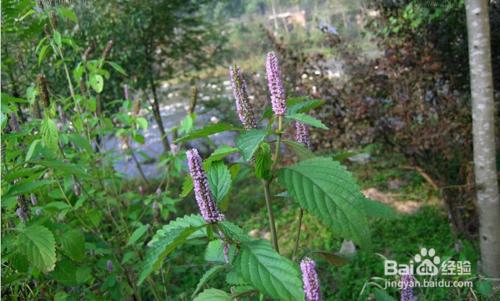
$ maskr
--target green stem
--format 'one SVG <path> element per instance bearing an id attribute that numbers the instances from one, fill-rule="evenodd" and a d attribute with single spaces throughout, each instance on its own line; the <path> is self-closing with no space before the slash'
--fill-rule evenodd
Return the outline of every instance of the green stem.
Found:
<path id="1" fill-rule="evenodd" d="M 295 261 L 296 259 L 297 252 L 299 247 L 300 238 L 302 222 L 303 217 L 304 209 L 301 208 L 299 212 L 298 221 L 298 227 L 296 239 L 294 249 L 292 255 L 292 260 Z"/>
<path id="2" fill-rule="evenodd" d="M 273 246 L 275 250 L 275 251 L 279 253 L 279 249 L 278 240 L 275 222 L 274 216 L 272 208 L 270 192 L 270 182 L 269 180 L 265 180 L 263 181 L 265 197 L 268 214 L 269 222 L 271 231 L 271 235 Z"/>

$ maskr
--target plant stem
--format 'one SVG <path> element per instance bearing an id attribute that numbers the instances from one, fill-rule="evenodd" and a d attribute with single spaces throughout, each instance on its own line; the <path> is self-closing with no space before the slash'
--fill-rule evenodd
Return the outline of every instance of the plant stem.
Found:
<path id="1" fill-rule="evenodd" d="M 292 260 L 295 261 L 296 259 L 296 255 L 298 250 L 300 239 L 301 230 L 303 214 L 304 213 L 304 209 L 300 208 L 298 220 L 298 227 L 296 239 L 294 249 L 292 255 Z"/>
<path id="2" fill-rule="evenodd" d="M 279 249 L 278 240 L 276 229 L 274 216 L 272 208 L 270 192 L 270 182 L 269 180 L 265 180 L 263 181 L 265 197 L 268 214 L 269 222 L 271 231 L 271 235 L 273 246 L 275 250 L 275 251 L 279 253 Z"/>

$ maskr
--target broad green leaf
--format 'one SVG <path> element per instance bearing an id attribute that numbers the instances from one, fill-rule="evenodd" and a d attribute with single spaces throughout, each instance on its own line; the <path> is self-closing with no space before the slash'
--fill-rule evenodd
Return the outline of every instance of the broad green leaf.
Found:
<path id="1" fill-rule="evenodd" d="M 90 75 L 90 85 L 97 93 L 101 93 L 103 91 L 104 83 L 104 79 L 101 74 L 94 73 Z"/>
<path id="2" fill-rule="evenodd" d="M 241 228 L 234 224 L 228 221 L 224 220 L 224 221 L 218 223 L 218 225 L 222 232 L 224 233 L 225 237 L 235 242 L 242 242 L 254 240 L 244 232 Z"/>
<path id="3" fill-rule="evenodd" d="M 68 136 L 69 140 L 82 150 L 86 150 L 88 152 L 93 152 L 93 149 L 87 138 L 84 137 L 77 134 L 71 134 L 69 135 Z"/>
<path id="4" fill-rule="evenodd" d="M 145 131 L 148 129 L 148 123 L 146 119 L 142 117 L 138 117 L 136 120 L 137 123 L 139 127 L 140 128 Z"/>
<path id="5" fill-rule="evenodd" d="M 321 221 L 330 227 L 335 234 L 347 239 L 352 240 L 365 247 L 370 247 L 370 241 L 368 225 L 364 204 L 364 197 L 352 175 L 338 162 L 328 158 L 313 158 L 282 169 L 280 173 L 280 181 L 284 184 L 288 191 L 290 196 L 298 202 L 300 206 L 314 215 Z"/>
<path id="6" fill-rule="evenodd" d="M 383 203 L 365 198 L 362 203 L 365 210 L 366 214 L 368 217 L 372 217 L 390 219 L 394 219 L 398 217 L 397 214 L 396 210 L 392 207 Z"/>
<path id="7" fill-rule="evenodd" d="M 232 180 L 231 179 L 231 175 L 226 165 L 222 162 L 216 162 L 213 164 L 211 164 L 207 172 L 208 182 L 209 180 L 209 186 L 213 196 L 216 200 L 218 202 L 222 201 L 224 197 L 230 189 Z"/>
<path id="8" fill-rule="evenodd" d="M 191 237 L 200 237 L 205 235 L 202 229 L 206 224 L 202 217 L 198 215 L 190 215 L 179 218 L 171 222 L 156 232 L 152 239 L 148 244 L 148 248 L 139 278 L 138 283 L 139 285 L 153 272 L 159 269 L 165 257 Z"/>
<path id="9" fill-rule="evenodd" d="M 212 289 L 206 289 L 195 298 L 194 297 L 193 301 L 232 301 L 233 299 L 230 294 L 227 293 L 221 290 L 210 288 Z"/>
<path id="10" fill-rule="evenodd" d="M 61 35 L 58 31 L 54 31 L 53 34 L 53 38 L 57 46 L 60 48 L 62 47 L 62 39 Z"/>
<path id="11" fill-rule="evenodd" d="M 85 239 L 83 233 L 77 229 L 72 229 L 74 230 L 67 231 L 62 234 L 59 239 L 63 253 L 72 259 L 76 261 L 82 261 L 85 257 Z"/>
<path id="12" fill-rule="evenodd" d="M 302 122 L 303 123 L 312 126 L 327 130 L 329 128 L 325 125 L 319 120 L 309 115 L 302 113 L 294 113 L 296 114 L 287 115 L 286 118 L 291 119 Z"/>
<path id="13" fill-rule="evenodd" d="M 194 124 L 195 115 L 193 114 L 187 114 L 180 123 L 179 132 L 179 134 L 187 134 L 191 132 L 193 128 Z"/>
<path id="14" fill-rule="evenodd" d="M 52 277 L 57 281 L 64 285 L 69 286 L 73 286 L 78 284 L 76 277 L 77 267 L 72 261 L 67 259 L 63 259 L 62 261 L 58 262 L 58 264 L 56 268 L 53 273 L 51 273 Z"/>
<path id="15" fill-rule="evenodd" d="M 61 172 L 62 174 L 69 175 L 75 175 L 81 177 L 89 178 L 89 175 L 86 174 L 85 170 L 82 169 L 81 165 L 78 165 L 61 161 L 52 160 L 50 161 L 31 161 L 34 163 L 45 166 L 46 167 L 51 168 L 56 172 Z"/>
<path id="16" fill-rule="evenodd" d="M 127 243 L 127 247 L 128 246 L 135 244 L 147 231 L 149 227 L 149 225 L 142 225 L 136 229 L 131 235 Z"/>
<path id="17" fill-rule="evenodd" d="M 243 279 L 263 293 L 273 298 L 281 300 L 304 300 L 304 293 L 302 287 L 302 282 L 298 270 L 291 261 L 275 252 L 267 241 L 259 240 L 242 243 L 240 251 L 235 261 L 234 266 Z"/>
<path id="18" fill-rule="evenodd" d="M 221 145 L 205 160 L 205 164 L 211 164 L 212 162 L 221 160 L 230 154 L 238 152 L 238 148 L 227 146 L 229 145 Z"/>
<path id="19" fill-rule="evenodd" d="M 41 126 L 41 130 L 42 140 L 43 145 L 49 149 L 50 149 L 53 154 L 58 154 L 59 150 L 58 142 L 59 140 L 59 131 L 55 122 L 51 119 L 47 117 L 46 116 L 42 122 Z"/>
<path id="20" fill-rule="evenodd" d="M 262 143 L 257 152 L 255 156 L 255 171 L 257 178 L 268 180 L 270 179 L 272 175 L 271 171 L 272 161 L 272 157 L 270 145 L 267 143 Z"/>
<path id="21" fill-rule="evenodd" d="M 194 298 L 198 293 L 207 283 L 210 280 L 220 272 L 224 270 L 226 266 L 220 265 L 215 265 L 205 272 L 201 278 L 200 279 L 195 290 L 190 298 Z"/>
<path id="22" fill-rule="evenodd" d="M 206 126 L 202 128 L 191 132 L 185 136 L 179 138 L 175 140 L 175 143 L 184 142 L 199 138 L 206 137 L 207 137 L 214 134 L 226 131 L 231 131 L 240 130 L 240 129 L 230 124 L 224 123 L 219 123 L 215 124 L 211 124 Z"/>
<path id="23" fill-rule="evenodd" d="M 306 147 L 302 144 L 295 141 L 288 140 L 284 139 L 283 142 L 286 146 L 298 156 L 300 160 L 305 160 L 310 159 L 315 157 L 315 155 Z"/>
<path id="24" fill-rule="evenodd" d="M 225 264 L 224 247 L 225 243 L 220 239 L 216 239 L 209 242 L 205 250 L 204 257 L 205 261 L 209 262 L 220 263 Z M 232 245 L 230 245 L 228 251 L 228 258 L 230 262 L 234 256 L 235 252 L 235 247 Z"/>
<path id="25" fill-rule="evenodd" d="M 22 253 L 27 257 L 31 264 L 41 271 L 46 272 L 53 270 L 56 262 L 55 240 L 51 231 L 43 226 L 35 224 L 24 228 L 20 233 L 18 237 L 18 244 Z"/>
<path id="26" fill-rule="evenodd" d="M 315 99 L 311 100 L 302 100 L 297 102 L 293 104 L 287 104 L 287 115 L 290 115 L 298 113 L 306 113 L 311 110 L 324 104 L 326 102 L 323 100 L 318 99 Z"/>
<path id="27" fill-rule="evenodd" d="M 248 131 L 241 133 L 239 137 L 236 139 L 236 143 L 237 147 L 241 150 L 243 157 L 247 161 L 251 159 L 262 141 L 266 138 L 267 134 L 266 130 L 253 129 L 253 130 Z"/>

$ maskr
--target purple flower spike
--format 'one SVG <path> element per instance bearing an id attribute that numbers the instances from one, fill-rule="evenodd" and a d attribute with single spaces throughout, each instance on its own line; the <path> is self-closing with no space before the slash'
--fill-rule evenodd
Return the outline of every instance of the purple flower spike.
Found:
<path id="1" fill-rule="evenodd" d="M 37 202 L 37 200 L 36 195 L 32 193 L 31 195 L 30 193 L 30 196 L 31 202 L 33 206 L 36 206 Z"/>
<path id="2" fill-rule="evenodd" d="M 271 96 L 272 108 L 275 114 L 280 116 L 284 115 L 286 110 L 285 95 L 283 84 L 277 58 L 275 52 L 269 52 L 267 55 L 266 65 L 266 69 L 269 89 Z"/>
<path id="3" fill-rule="evenodd" d="M 408 273 L 407 273 L 403 275 L 402 275 L 401 279 L 402 283 L 401 292 L 401 301 L 414 301 L 413 288 L 414 283 L 412 275 Z"/>
<path id="4" fill-rule="evenodd" d="M 295 140 L 300 143 L 309 148 L 310 148 L 310 139 L 308 127 L 304 124 L 300 122 L 295 122 Z"/>
<path id="5" fill-rule="evenodd" d="M 311 259 L 307 257 L 305 257 L 300 264 L 304 286 L 304 290 L 306 298 L 306 301 L 320 301 L 322 300 L 320 292 L 320 286 L 318 276 L 316 270 L 316 266 L 315 262 Z"/>
<path id="6" fill-rule="evenodd" d="M 190 173 L 193 180 L 195 195 L 198 205 L 200 212 L 207 223 L 213 223 L 224 220 L 224 215 L 219 212 L 213 199 L 213 197 L 209 187 L 208 180 L 202 166 L 202 160 L 196 148 L 186 151 L 188 163 Z"/>
<path id="7" fill-rule="evenodd" d="M 239 66 L 235 66 L 230 68 L 230 81 L 234 96 L 236 101 L 236 105 L 237 111 L 239 118 L 245 129 L 249 129 L 256 128 L 256 122 L 253 111 L 250 105 L 246 85 L 246 83 L 243 78 Z"/>
<path id="8" fill-rule="evenodd" d="M 111 260 L 107 260 L 106 265 L 106 267 L 109 273 L 113 272 L 113 262 Z"/>

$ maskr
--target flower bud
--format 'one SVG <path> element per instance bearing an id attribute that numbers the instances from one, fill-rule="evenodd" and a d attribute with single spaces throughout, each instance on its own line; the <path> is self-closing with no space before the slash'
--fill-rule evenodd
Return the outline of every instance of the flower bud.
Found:
<path id="1" fill-rule="evenodd" d="M 306 301 L 320 301 L 322 300 L 320 292 L 320 286 L 318 276 L 316 270 L 316 266 L 315 262 L 311 259 L 307 257 L 305 257 L 300 264 L 304 286 L 304 292 L 306 297 Z"/>
<path id="2" fill-rule="evenodd" d="M 282 116 L 285 114 L 286 108 L 286 104 L 284 88 L 283 84 L 276 54 L 273 52 L 269 52 L 267 55 L 266 66 L 266 70 L 269 90 L 271 95 L 272 108 L 275 114 L 275 115 Z"/>
<path id="3" fill-rule="evenodd" d="M 203 169 L 202 164 L 202 160 L 197 150 L 195 149 L 191 149 L 186 152 L 188 161 L 189 171 L 193 180 L 194 187 L 195 197 L 197 201 L 200 212 L 204 219 L 208 223 L 213 223 L 224 220 L 224 215 L 219 212 L 214 200 L 211 192 L 209 186 L 207 177 Z"/>
<path id="4" fill-rule="evenodd" d="M 230 68 L 230 81 L 236 103 L 237 112 L 240 120 L 246 130 L 247 129 L 256 128 L 256 122 L 253 111 L 250 105 L 246 85 L 246 83 L 243 78 L 239 66 L 235 66 Z"/>

